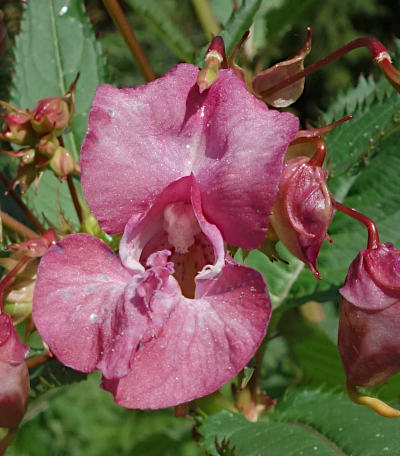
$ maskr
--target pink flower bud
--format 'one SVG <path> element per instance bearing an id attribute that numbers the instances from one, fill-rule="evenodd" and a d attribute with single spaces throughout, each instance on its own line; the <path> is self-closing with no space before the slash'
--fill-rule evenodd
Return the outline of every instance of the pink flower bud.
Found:
<path id="1" fill-rule="evenodd" d="M 272 226 L 279 238 L 290 252 L 306 264 L 317 278 L 321 278 L 315 264 L 323 241 L 327 236 L 327 230 L 333 215 L 333 208 L 330 194 L 327 185 L 327 172 L 322 167 L 314 165 L 309 158 L 302 156 L 288 161 L 285 165 L 280 182 L 278 195 L 272 210 L 271 221 Z"/>
<path id="2" fill-rule="evenodd" d="M 60 179 L 64 179 L 76 169 L 75 161 L 65 148 L 59 146 L 56 150 L 49 164 L 51 168 L 54 172 Z"/>
<path id="3" fill-rule="evenodd" d="M 38 151 L 44 155 L 51 157 L 56 151 L 56 150 L 60 145 L 60 144 L 55 135 L 51 134 L 46 134 L 48 135 L 43 136 L 38 143 L 37 146 Z"/>
<path id="4" fill-rule="evenodd" d="M 29 112 L 23 111 L 18 112 L 12 112 L 6 115 L 2 115 L 6 123 L 6 127 L 2 134 L 0 132 L 0 139 L 20 145 L 32 145 L 35 141 L 35 134 L 32 128 L 30 123 L 31 117 Z"/>
<path id="5" fill-rule="evenodd" d="M 33 111 L 33 115 L 32 126 L 37 133 L 45 133 L 54 132 L 55 136 L 61 135 L 70 122 L 70 110 L 69 105 L 63 97 L 55 97 L 51 98 L 47 98 L 39 101 Z"/>
<path id="6" fill-rule="evenodd" d="M 46 252 L 49 247 L 57 241 L 56 235 L 53 229 L 49 229 L 43 235 L 43 236 L 18 243 L 7 245 L 6 249 L 10 250 L 19 251 L 25 255 L 33 258 L 42 256 Z"/>
<path id="7" fill-rule="evenodd" d="M 12 324 L 10 316 L 4 313 L 0 313 L 0 427 L 6 427 L 11 428 L 16 427 L 23 417 L 30 390 L 28 370 L 25 363 L 25 357 L 29 348 L 21 343 L 15 330 Z"/>
<path id="8" fill-rule="evenodd" d="M 395 249 L 391 243 L 385 243 L 373 248 L 362 250 L 350 266 L 344 286 L 340 290 L 342 297 L 338 344 L 341 357 L 349 381 L 353 384 L 363 386 L 370 386 L 381 382 L 400 371 L 400 334 L 398 330 L 400 326 L 400 251 Z"/>

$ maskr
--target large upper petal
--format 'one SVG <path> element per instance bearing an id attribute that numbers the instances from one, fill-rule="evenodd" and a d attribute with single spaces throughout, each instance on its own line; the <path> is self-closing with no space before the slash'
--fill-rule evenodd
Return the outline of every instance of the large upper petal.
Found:
<path id="1" fill-rule="evenodd" d="M 265 335 L 266 326 L 270 318 L 271 308 L 264 281 L 257 271 L 228 261 L 217 279 L 202 280 L 196 293 L 197 299 L 188 299 L 178 295 L 175 306 L 158 337 L 143 345 L 138 351 L 132 364 L 132 369 L 128 375 L 119 379 L 103 379 L 103 388 L 113 393 L 117 403 L 127 408 L 153 409 L 173 406 L 212 393 L 239 372 L 251 358 Z"/>
<path id="2" fill-rule="evenodd" d="M 243 82 L 230 70 L 222 70 L 217 80 L 210 89 L 200 94 L 196 82 L 198 68 L 182 63 L 163 77 L 149 84 L 130 89 L 119 89 L 106 85 L 98 87 L 92 106 L 87 135 L 83 144 L 81 159 L 83 189 L 89 205 L 103 229 L 109 232 L 121 232 L 130 218 L 144 214 L 164 188 L 172 182 L 193 172 L 198 180 L 203 202 L 204 211 L 209 221 L 218 226 L 224 238 L 230 243 L 247 248 L 257 247 L 264 238 L 270 210 L 276 195 L 284 154 L 290 141 L 294 139 L 298 128 L 298 119 L 293 115 L 270 110 L 260 101 L 248 92 Z"/>

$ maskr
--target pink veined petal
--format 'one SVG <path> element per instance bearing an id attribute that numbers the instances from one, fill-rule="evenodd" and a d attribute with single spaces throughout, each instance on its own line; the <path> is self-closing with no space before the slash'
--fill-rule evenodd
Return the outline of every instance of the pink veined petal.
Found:
<path id="1" fill-rule="evenodd" d="M 191 65 L 179 65 L 164 76 L 149 84 L 133 88 L 119 89 L 104 84 L 98 88 L 90 112 L 87 135 L 82 146 L 81 157 L 82 179 L 83 190 L 90 207 L 102 228 L 109 232 L 122 232 L 129 219 L 136 214 L 140 217 L 147 211 L 157 196 L 169 183 L 191 172 L 186 171 L 188 159 L 186 145 L 190 139 L 182 131 L 187 109 L 186 103 L 188 94 L 196 83 L 198 69 Z M 100 181 L 102 190 L 98 191 Z"/>
<path id="2" fill-rule="evenodd" d="M 182 63 L 163 77 L 149 84 L 132 89 L 119 90 L 109 86 L 99 87 L 92 105 L 88 132 L 82 148 L 82 180 L 84 192 L 90 206 L 103 229 L 109 232 L 120 232 L 132 216 L 139 218 L 147 211 L 158 195 L 170 183 L 193 172 L 198 180 L 207 219 L 218 226 L 227 242 L 247 248 L 257 247 L 262 241 L 268 225 L 268 215 L 276 194 L 284 155 L 288 145 L 296 136 L 299 120 L 293 115 L 270 110 L 261 102 L 248 92 L 243 82 L 230 70 L 222 70 L 217 80 L 210 89 L 200 94 L 196 82 L 198 68 Z M 98 191 L 99 181 L 103 191 Z"/>
<path id="3" fill-rule="evenodd" d="M 85 234 L 74 234 L 65 238 L 49 249 L 40 262 L 37 281 L 34 292 L 33 317 L 36 326 L 41 336 L 55 355 L 63 364 L 84 372 L 92 372 L 116 335 L 122 331 L 124 326 L 124 302 L 123 298 L 126 285 L 131 280 L 131 275 L 122 265 L 118 256 L 104 243 L 98 239 Z M 124 360 L 126 365 L 130 360 Z"/>
<path id="4" fill-rule="evenodd" d="M 230 71 L 222 72 L 208 91 L 208 96 L 204 103 L 205 121 L 205 153 L 199 157 L 193 168 L 202 196 L 204 214 L 209 221 L 217 226 L 228 243 L 247 249 L 256 248 L 263 242 L 268 225 L 268 217 L 277 194 L 279 181 L 282 171 L 283 159 L 289 144 L 295 137 L 298 130 L 298 119 L 289 113 L 281 113 L 267 108 L 265 104 L 250 94 L 247 90 L 244 83 Z"/>
<path id="5" fill-rule="evenodd" d="M 34 298 L 33 317 L 38 331 L 51 350 L 62 363 L 86 373 L 99 368 L 105 377 L 115 378 L 126 375 L 130 368 L 133 357 L 139 345 L 156 336 L 169 316 L 174 302 L 171 298 L 179 288 L 174 280 L 170 275 L 173 269 L 166 259 L 171 252 L 164 251 L 151 255 L 148 260 L 150 270 L 137 271 L 132 275 L 122 264 L 119 258 L 108 246 L 98 239 L 85 234 L 75 234 L 67 237 L 47 251 L 40 264 Z M 155 292 L 159 299 L 158 307 L 152 308 L 151 300 Z"/>
<path id="6" fill-rule="evenodd" d="M 215 391 L 242 369 L 254 354 L 265 334 L 266 326 L 270 317 L 271 307 L 264 281 L 259 273 L 247 267 L 228 262 L 217 279 L 202 280 L 199 291 L 200 297 L 193 300 L 180 296 L 170 316 L 159 335 L 139 349 L 132 364 L 132 369 L 128 375 L 119 379 L 103 379 L 103 388 L 113 393 L 117 403 L 127 408 L 152 409 L 167 407 L 192 400 Z"/>

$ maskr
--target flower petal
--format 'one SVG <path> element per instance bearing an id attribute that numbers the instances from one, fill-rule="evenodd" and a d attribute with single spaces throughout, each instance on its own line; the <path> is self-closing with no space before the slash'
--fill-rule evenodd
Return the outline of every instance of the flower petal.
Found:
<path id="1" fill-rule="evenodd" d="M 187 109 L 186 105 L 188 94 L 196 83 L 198 69 L 192 65 L 179 65 L 163 77 L 149 84 L 133 88 L 119 89 L 105 84 L 98 88 L 93 101 L 89 118 L 88 131 L 82 147 L 81 155 L 82 183 L 84 193 L 90 207 L 102 228 L 108 232 L 122 232 L 129 219 L 136 214 L 143 215 L 149 208 L 154 200 L 168 184 L 189 173 L 186 170 L 188 135 L 181 133 Z"/>
<path id="2" fill-rule="evenodd" d="M 121 231 L 132 216 L 139 217 L 146 212 L 163 189 L 172 182 L 193 172 L 199 183 L 206 218 L 221 230 L 224 238 L 230 243 L 246 248 L 256 247 L 262 242 L 267 228 L 269 212 L 276 195 L 284 155 L 290 141 L 294 139 L 298 129 L 298 119 L 291 114 L 272 111 L 248 92 L 244 83 L 230 70 L 221 70 L 217 81 L 200 95 L 196 81 L 198 69 L 192 65 L 182 64 L 152 83 L 132 89 L 119 90 L 109 86 L 99 87 L 92 105 L 88 132 L 82 148 L 82 182 L 85 195 L 91 208 L 103 229 L 109 232 Z"/>
<path id="3" fill-rule="evenodd" d="M 104 243 L 98 239 L 85 234 L 74 234 L 65 238 L 49 249 L 42 259 L 38 271 L 38 277 L 34 293 L 33 316 L 35 324 L 43 340 L 49 345 L 51 350 L 61 362 L 75 369 L 85 372 L 92 372 L 114 338 L 120 331 L 119 326 L 123 326 L 123 299 L 125 287 L 131 279 L 131 275 L 122 265 L 117 255 Z"/>
<path id="4" fill-rule="evenodd" d="M 271 308 L 264 281 L 259 273 L 247 267 L 228 262 L 217 279 L 202 280 L 199 291 L 200 298 L 192 300 L 181 296 L 159 335 L 139 349 L 132 364 L 132 369 L 128 375 L 122 378 L 109 380 L 103 378 L 103 388 L 113 393 L 117 403 L 127 408 L 153 409 L 173 406 L 209 394 L 219 388 L 242 369 L 253 355 L 265 335 L 266 326 L 270 318 Z"/>

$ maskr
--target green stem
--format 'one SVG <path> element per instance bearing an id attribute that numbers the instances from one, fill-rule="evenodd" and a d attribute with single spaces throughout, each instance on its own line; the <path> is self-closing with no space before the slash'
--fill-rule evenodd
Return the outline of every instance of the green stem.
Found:
<path id="1" fill-rule="evenodd" d="M 210 5 L 208 0 L 192 0 L 193 5 L 200 23 L 206 36 L 207 40 L 211 40 L 215 36 L 219 34 L 220 28 L 219 24 L 215 17 L 214 13 Z"/>
<path id="2" fill-rule="evenodd" d="M 127 45 L 138 64 L 141 72 L 144 78 L 147 82 L 154 80 L 155 78 L 153 71 L 126 17 L 117 0 L 102 0 L 105 6 L 113 20 L 116 26 L 122 35 Z"/>
<path id="3" fill-rule="evenodd" d="M 32 230 L 3 211 L 0 211 L 0 218 L 4 226 L 5 226 L 9 228 L 22 236 L 27 239 L 31 239 L 38 238 L 40 234 L 38 234 Z"/>

